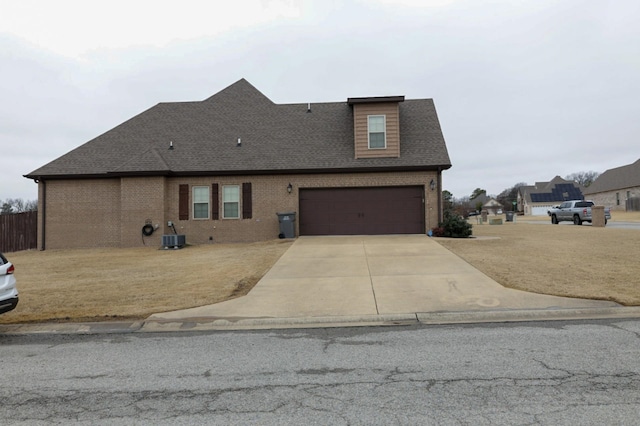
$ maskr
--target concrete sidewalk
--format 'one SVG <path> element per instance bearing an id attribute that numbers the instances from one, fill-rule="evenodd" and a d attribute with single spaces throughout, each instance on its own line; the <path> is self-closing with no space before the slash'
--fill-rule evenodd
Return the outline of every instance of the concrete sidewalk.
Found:
<path id="1" fill-rule="evenodd" d="M 161 331 L 176 328 L 269 328 L 275 326 L 321 324 L 328 325 L 427 322 L 434 318 L 488 318 L 521 317 L 526 312 L 540 319 L 556 315 L 562 311 L 575 318 L 591 317 L 600 312 L 616 316 L 626 309 L 613 302 L 566 298 L 529 293 L 505 288 L 425 235 L 404 236 L 360 236 L 300 237 L 251 291 L 247 296 L 212 305 L 151 315 L 142 327 L 144 331 Z"/>

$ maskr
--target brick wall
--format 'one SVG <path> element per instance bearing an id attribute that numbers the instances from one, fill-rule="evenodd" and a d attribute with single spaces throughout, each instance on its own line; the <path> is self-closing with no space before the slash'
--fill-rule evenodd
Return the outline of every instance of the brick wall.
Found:
<path id="1" fill-rule="evenodd" d="M 382 173 L 262 176 L 234 176 L 179 178 L 165 178 L 161 177 L 88 180 L 46 181 L 46 248 L 115 247 L 160 246 L 162 234 L 174 233 L 167 225 L 167 221 L 174 222 L 177 233 L 186 235 L 187 244 L 263 241 L 278 238 L 279 226 L 276 212 L 298 212 L 298 192 L 300 188 L 424 185 L 426 194 L 425 225 L 427 230 L 437 226 L 439 214 L 438 201 L 439 182 L 434 192 L 429 188 L 430 180 L 438 181 L 438 172 L 406 172 L 402 173 Z M 252 183 L 252 219 L 222 219 L 222 194 L 224 185 L 241 185 L 246 182 Z M 219 184 L 219 202 L 220 219 L 193 219 L 192 206 L 192 186 L 205 186 L 210 188 L 213 183 Z M 189 220 L 179 220 L 178 211 L 179 189 L 180 184 L 188 184 L 190 189 L 190 211 Z M 142 228 L 147 221 L 158 228 L 150 237 L 142 237 Z M 290 182 L 294 188 L 291 194 L 286 190 Z"/>
<path id="2" fill-rule="evenodd" d="M 162 177 L 139 177 L 135 178 L 122 178 L 120 184 L 121 191 L 120 234 L 120 246 L 129 247 L 140 245 L 160 246 L 163 226 L 166 226 L 165 219 L 165 187 L 166 179 Z M 148 223 L 158 229 L 150 236 L 143 236 L 142 231 L 143 226 Z"/>
<path id="3" fill-rule="evenodd" d="M 120 179 L 96 179 L 94 180 L 60 180 L 39 182 L 39 247 L 48 249 L 69 248 L 100 247 L 120 247 L 120 225 L 121 217 L 120 194 Z M 42 238 L 42 220 L 46 220 L 44 242 Z M 46 207 L 42 204 L 46 198 Z"/>
<path id="4" fill-rule="evenodd" d="M 602 205 L 606 207 L 610 207 L 612 211 L 626 211 L 627 190 L 629 193 L 629 198 L 636 198 L 640 197 L 640 187 L 634 187 L 632 188 L 627 188 L 620 190 L 585 195 L 585 198 L 593 201 L 597 205 Z"/>
<path id="5" fill-rule="evenodd" d="M 425 185 L 427 198 L 425 211 L 426 229 L 435 227 L 438 221 L 437 192 L 429 189 L 431 179 L 437 180 L 437 172 L 413 172 L 411 173 L 382 173 L 319 175 L 294 175 L 272 176 L 184 178 L 169 179 L 167 186 L 167 211 L 166 218 L 175 222 L 178 233 L 187 235 L 187 242 L 195 244 L 203 244 L 211 242 L 243 242 L 267 240 L 277 238 L 279 231 L 279 226 L 276 212 L 298 212 L 298 192 L 300 188 L 380 186 Z M 252 182 L 253 213 L 251 219 L 222 219 L 222 214 L 220 220 L 195 220 L 191 218 L 185 221 L 178 220 L 178 188 L 180 184 L 187 184 L 191 186 L 209 186 L 213 183 L 220 184 L 220 195 L 224 185 L 241 185 L 245 182 Z M 290 182 L 294 188 L 290 195 L 286 189 Z M 222 196 L 219 196 L 219 208 L 222 213 Z M 298 234 L 298 226 L 296 222 L 296 234 Z"/>

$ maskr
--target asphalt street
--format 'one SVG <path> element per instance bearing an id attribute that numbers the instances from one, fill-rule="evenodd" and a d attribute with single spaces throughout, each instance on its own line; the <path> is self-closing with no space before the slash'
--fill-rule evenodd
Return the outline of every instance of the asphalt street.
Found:
<path id="1" fill-rule="evenodd" d="M 65 335 L 46 334 L 0 335 L 0 365 L 2 369 L 0 416 L 4 424 L 144 424 L 165 425 L 188 424 L 248 424 L 277 425 L 290 424 L 387 425 L 391 424 L 484 425 L 636 424 L 640 414 L 640 320 L 587 320 L 583 321 L 471 325 L 371 327 L 250 331 Z"/>
<path id="2" fill-rule="evenodd" d="M 608 228 L 627 229 L 631 229 L 640 230 L 640 223 L 636 222 L 619 222 L 609 221 L 606 226 Z M 535 224 L 548 225 L 552 225 L 550 221 L 528 221 L 525 219 L 517 219 L 519 223 Z M 577 226 L 570 222 L 562 222 L 553 226 Z M 589 223 L 584 223 L 580 226 L 593 226 Z"/>

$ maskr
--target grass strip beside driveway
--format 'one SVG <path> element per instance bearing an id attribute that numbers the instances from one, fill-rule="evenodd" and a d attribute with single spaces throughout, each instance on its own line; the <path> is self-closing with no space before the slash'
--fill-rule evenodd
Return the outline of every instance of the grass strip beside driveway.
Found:
<path id="1" fill-rule="evenodd" d="M 607 227 L 598 228 L 587 225 L 577 226 L 570 224 L 553 225 L 538 223 L 516 223 L 472 225 L 475 239 L 437 239 L 438 242 L 505 287 L 536 293 L 561 296 L 614 301 L 629 306 L 640 306 L 640 231 Z"/>
<path id="2" fill-rule="evenodd" d="M 181 250 L 161 250 L 153 248 L 26 251 L 7 254 L 16 269 L 20 301 L 16 310 L 0 315 L 0 323 L 13 323 L 59 321 L 90 321 L 143 319 L 154 313 L 183 309 L 216 303 L 246 294 L 293 243 L 289 239 L 248 244 L 217 244 L 187 247 Z M 564 224 L 523 223 L 531 218 L 517 217 L 516 222 L 499 225 L 477 225 L 472 218 L 474 239 L 436 239 L 444 246 L 505 287 L 544 294 L 615 301 L 625 305 L 640 305 L 640 231 Z M 640 222 L 640 213 L 625 216 L 616 212 L 612 220 Z"/>
<path id="3" fill-rule="evenodd" d="M 24 251 L 6 255 L 15 266 L 20 300 L 16 310 L 0 315 L 0 323 L 12 323 L 58 321 L 89 321 L 143 319 L 154 313 L 181 309 L 211 304 L 241 296 L 249 291 L 291 245 L 291 240 L 275 240 L 266 242 L 247 244 L 217 244 L 186 247 L 180 250 L 164 250 L 149 248 Z"/>

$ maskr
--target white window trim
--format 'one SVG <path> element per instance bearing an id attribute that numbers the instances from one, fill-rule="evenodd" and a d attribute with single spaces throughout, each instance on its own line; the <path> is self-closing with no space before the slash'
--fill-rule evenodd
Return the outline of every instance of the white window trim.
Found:
<path id="1" fill-rule="evenodd" d="M 192 216 L 194 220 L 206 220 L 210 219 L 211 203 L 209 187 L 207 186 L 192 186 Z M 207 210 L 206 208 L 207 216 L 205 217 L 201 217 L 195 218 L 195 205 L 204 203 L 196 203 L 196 198 L 195 194 L 197 189 L 204 189 L 207 194 Z"/>
<path id="2" fill-rule="evenodd" d="M 386 115 L 382 114 L 379 114 L 375 115 L 368 115 L 367 118 L 367 133 L 368 145 L 368 149 L 386 149 L 387 147 L 387 140 L 386 135 L 387 137 L 386 124 Z M 384 133 L 384 146 L 382 147 L 371 147 L 370 136 L 371 132 L 370 131 L 370 119 L 373 117 L 382 117 L 383 119 Z"/>
<path id="3" fill-rule="evenodd" d="M 240 202 L 241 198 L 241 192 L 240 185 L 234 184 L 229 185 L 222 185 L 222 219 L 240 220 L 242 212 L 241 211 L 241 206 Z M 236 187 L 238 190 L 238 201 L 225 201 L 225 187 Z M 238 207 L 238 215 L 234 217 L 227 217 L 225 214 L 225 203 L 237 203 Z"/>

